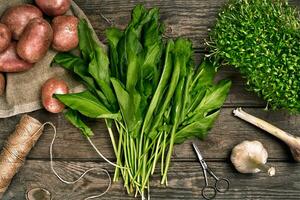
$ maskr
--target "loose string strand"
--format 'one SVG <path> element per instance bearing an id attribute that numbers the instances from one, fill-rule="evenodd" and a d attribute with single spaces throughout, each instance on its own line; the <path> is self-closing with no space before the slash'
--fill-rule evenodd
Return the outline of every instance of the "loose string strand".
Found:
<path id="1" fill-rule="evenodd" d="M 113 166 L 119 168 L 124 169 L 128 169 L 128 168 L 117 165 L 108 160 L 98 149 L 94 144 L 90 138 L 88 136 L 87 139 L 91 145 L 100 157 Z"/>
<path id="2" fill-rule="evenodd" d="M 54 167 L 53 156 L 53 146 L 56 139 L 57 134 L 56 127 L 50 122 L 46 122 L 41 126 L 42 128 L 47 125 L 49 125 L 53 128 L 54 132 L 53 138 L 50 145 L 50 163 L 51 169 L 52 171 L 59 180 L 64 183 L 69 185 L 74 184 L 81 180 L 85 175 L 91 171 L 96 170 L 98 170 L 104 172 L 107 176 L 109 180 L 109 183 L 107 189 L 102 193 L 98 195 L 96 195 L 90 196 L 84 199 L 85 200 L 92 199 L 100 197 L 104 195 L 108 192 L 111 187 L 112 182 L 111 177 L 109 173 L 106 169 L 98 168 L 91 168 L 85 171 L 81 175 L 79 178 L 73 181 L 68 181 L 62 178 L 57 172 Z M 98 149 L 94 146 L 93 147 L 98 150 L 97 153 L 102 155 Z M 106 161 L 108 162 L 107 158 Z M 103 157 L 105 158 L 104 155 Z"/>

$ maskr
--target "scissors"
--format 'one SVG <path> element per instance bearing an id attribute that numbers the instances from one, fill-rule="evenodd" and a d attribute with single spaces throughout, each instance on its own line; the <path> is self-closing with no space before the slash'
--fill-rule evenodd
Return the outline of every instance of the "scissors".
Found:
<path id="1" fill-rule="evenodd" d="M 215 198 L 217 194 L 217 192 L 222 193 L 224 193 L 228 191 L 230 184 L 229 180 L 225 178 L 220 178 L 215 175 L 207 165 L 197 146 L 193 143 L 193 147 L 196 153 L 200 163 L 202 167 L 205 180 L 205 185 L 202 190 L 202 195 L 205 199 L 210 200 Z M 209 185 L 208 182 L 208 178 L 207 174 L 209 173 L 216 181 L 214 186 Z"/>

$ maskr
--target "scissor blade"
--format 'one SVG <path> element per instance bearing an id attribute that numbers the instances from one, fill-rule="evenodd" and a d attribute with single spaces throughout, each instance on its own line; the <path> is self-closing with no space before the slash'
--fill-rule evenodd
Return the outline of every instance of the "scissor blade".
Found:
<path id="1" fill-rule="evenodd" d="M 204 159 L 203 158 L 198 147 L 194 144 L 196 143 L 192 143 L 193 147 L 196 152 L 198 158 L 200 162 Z"/>

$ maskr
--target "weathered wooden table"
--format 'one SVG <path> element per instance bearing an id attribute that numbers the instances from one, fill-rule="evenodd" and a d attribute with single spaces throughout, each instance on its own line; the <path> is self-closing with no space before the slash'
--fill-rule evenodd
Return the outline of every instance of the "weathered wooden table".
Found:
<path id="1" fill-rule="evenodd" d="M 294 163 L 287 147 L 282 142 L 250 125 L 232 116 L 232 110 L 236 107 L 242 106 L 250 113 L 267 120 L 289 132 L 300 135 L 300 116 L 292 116 L 284 112 L 267 112 L 263 110 L 265 104 L 253 94 L 244 89 L 244 81 L 236 71 L 230 68 L 225 68 L 220 71 L 218 78 L 230 77 L 233 81 L 233 86 L 230 94 L 214 127 L 205 141 L 196 141 L 209 165 L 220 176 L 227 177 L 231 182 L 230 191 L 223 195 L 218 195 L 216 199 L 300 199 L 300 164 Z M 115 26 L 124 28 L 130 17 L 130 10 L 138 3 L 144 3 L 148 7 L 158 6 L 161 11 L 161 18 L 167 26 L 167 35 L 173 37 L 182 36 L 190 38 L 194 43 L 196 60 L 200 60 L 205 52 L 203 43 L 208 34 L 208 29 L 213 26 L 217 14 L 226 0 L 151 0 L 144 2 L 140 1 L 106 0 L 76 0 L 79 6 L 85 11 L 92 23 L 100 39 L 104 39 L 104 29 L 110 26 L 101 16 L 102 15 L 109 19 Z M 93 173 L 74 185 L 66 185 L 60 182 L 50 170 L 49 155 L 49 147 L 53 134 L 52 129 L 46 128 L 44 133 L 30 154 L 26 163 L 18 175 L 14 178 L 10 187 L 3 199 L 8 200 L 14 199 L 19 200 L 25 199 L 24 193 L 32 188 L 39 187 L 47 188 L 52 194 L 54 199 L 65 200 L 80 200 L 88 196 L 100 193 L 106 189 L 107 185 L 106 175 Z M 106 168 L 113 174 L 113 168 L 100 159 L 79 132 L 66 121 L 62 115 L 53 115 L 41 110 L 30 114 L 42 121 L 51 121 L 57 126 L 58 136 L 54 148 L 55 167 L 64 178 L 75 179 L 81 174 L 83 170 L 92 167 L 101 167 Z M 201 189 L 204 183 L 203 175 L 199 164 L 191 147 L 191 141 L 188 141 L 174 149 L 173 160 L 169 173 L 169 184 L 167 188 L 159 184 L 160 178 L 158 174 L 153 177 L 151 195 L 152 199 L 181 199 L 192 200 L 201 199 Z M 229 161 L 230 152 L 233 146 L 244 140 L 260 140 L 269 151 L 269 163 L 277 168 L 276 176 L 270 177 L 263 173 L 255 175 L 245 175 L 237 173 Z M 114 160 L 111 144 L 103 122 L 90 122 L 96 134 L 93 140 L 99 148 L 109 159 Z M 0 147 L 2 147 L 6 138 L 14 129 L 19 120 L 20 116 L 0 120 L 1 133 L 0 138 Z M 115 183 L 108 193 L 101 199 L 135 199 L 126 194 L 121 182 Z M 295 0 L 290 2 L 300 7 L 300 1 Z"/>

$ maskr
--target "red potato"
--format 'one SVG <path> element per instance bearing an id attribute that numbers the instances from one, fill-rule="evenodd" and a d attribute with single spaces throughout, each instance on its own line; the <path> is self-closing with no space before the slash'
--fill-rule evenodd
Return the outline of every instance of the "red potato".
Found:
<path id="1" fill-rule="evenodd" d="M 53 32 L 54 36 L 53 37 L 52 48 L 58 51 L 63 52 L 67 52 L 77 47 L 79 42 L 78 33 L 78 25 L 79 21 L 77 17 L 73 16 L 59 16 L 54 18 L 51 25 L 52 25 Z"/>
<path id="2" fill-rule="evenodd" d="M 33 67 L 33 64 L 27 62 L 23 60 L 17 55 L 16 48 L 17 45 L 16 42 L 12 42 L 9 46 L 4 52 L 0 53 L 0 72 L 20 72 L 28 70 Z"/>
<path id="3" fill-rule="evenodd" d="M 35 0 L 35 1 L 38 6 L 43 12 L 49 16 L 57 16 L 65 14 L 69 9 L 71 4 L 71 0 Z"/>
<path id="4" fill-rule="evenodd" d="M 7 49 L 11 41 L 12 34 L 11 33 L 8 27 L 4 24 L 0 23 L 0 53 Z"/>
<path id="5" fill-rule="evenodd" d="M 47 80 L 42 87 L 42 103 L 45 109 L 50 112 L 53 113 L 59 113 L 63 111 L 65 107 L 65 105 L 58 100 L 53 97 L 54 94 L 67 94 L 69 91 L 67 84 L 62 80 L 60 80 L 55 78 L 51 78 Z"/>
<path id="6" fill-rule="evenodd" d="M 32 20 L 31 20 L 25 29 L 17 45 L 17 52 L 20 57 L 26 61 L 30 63 L 35 63 L 41 60 L 46 54 L 50 46 L 53 39 L 53 32 L 51 27 L 49 23 L 45 20 L 41 18 L 36 18 Z"/>
<path id="7" fill-rule="evenodd" d="M 4 74 L 2 73 L 0 73 L 0 96 L 2 96 L 3 95 L 5 91 L 5 87 L 6 83 Z"/>
<path id="8" fill-rule="evenodd" d="M 6 25 L 10 29 L 12 33 L 13 39 L 18 40 L 23 32 L 25 28 L 30 21 L 31 20 L 35 18 L 42 18 L 43 14 L 40 9 L 32 5 L 28 4 L 22 4 L 24 5 L 20 5 L 14 6 L 6 10 L 3 15 L 1 19 L 1 22 Z"/>

